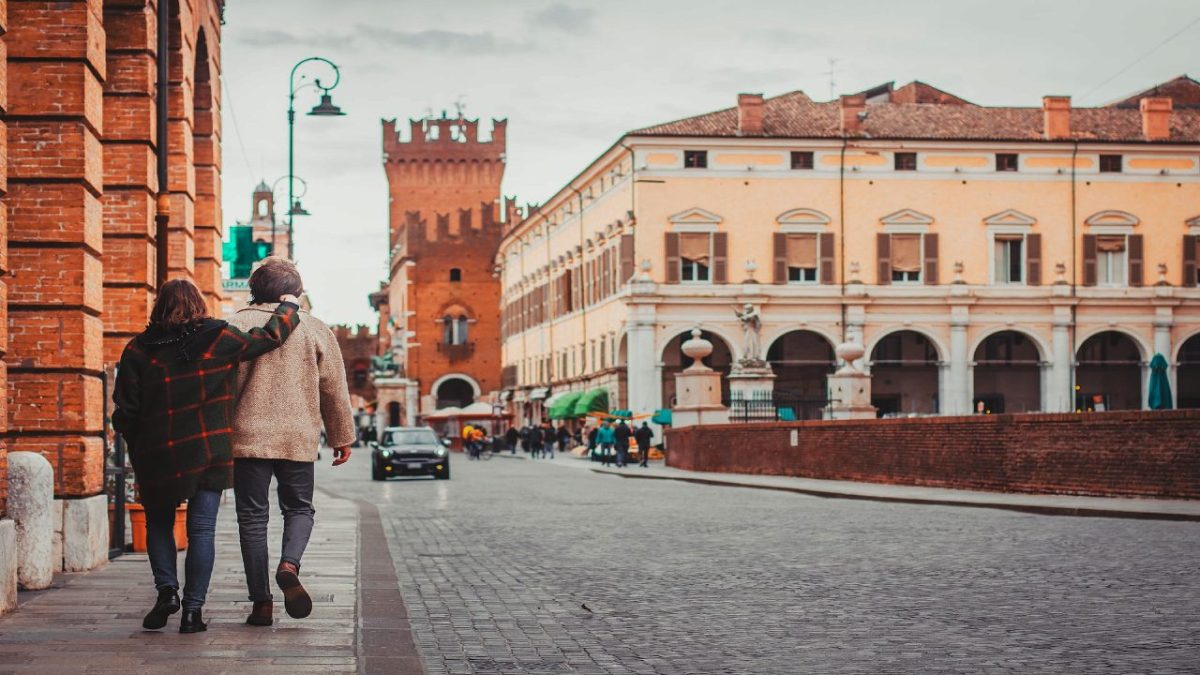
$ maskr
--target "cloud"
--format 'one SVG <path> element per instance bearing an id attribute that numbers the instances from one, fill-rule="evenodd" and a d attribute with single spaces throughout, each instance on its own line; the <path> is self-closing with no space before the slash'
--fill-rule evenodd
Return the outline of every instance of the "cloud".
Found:
<path id="1" fill-rule="evenodd" d="M 595 13 L 593 8 L 573 6 L 560 1 L 547 6 L 531 15 L 531 22 L 535 25 L 574 35 L 590 34 L 593 30 L 592 22 Z"/>
<path id="2" fill-rule="evenodd" d="M 775 48 L 801 50 L 813 48 L 821 48 L 829 46 L 829 41 L 823 33 L 776 28 L 752 31 L 746 34 L 743 39 L 746 43 Z"/>
<path id="3" fill-rule="evenodd" d="M 238 35 L 238 42 L 255 47 L 303 46 L 337 48 L 349 51 L 365 44 L 384 47 L 395 46 L 420 51 L 469 55 L 496 55 L 523 52 L 532 49 L 534 45 L 528 41 L 515 41 L 500 37 L 489 31 L 473 33 L 435 29 L 416 31 L 404 31 L 358 24 L 351 32 L 338 34 L 325 33 L 309 34 L 299 34 L 276 29 L 246 29 Z"/>

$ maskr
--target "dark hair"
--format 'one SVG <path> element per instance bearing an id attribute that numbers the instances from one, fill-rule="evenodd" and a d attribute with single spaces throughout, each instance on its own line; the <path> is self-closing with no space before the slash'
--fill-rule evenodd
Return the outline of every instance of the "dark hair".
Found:
<path id="1" fill-rule="evenodd" d="M 248 282 L 251 295 L 251 304 L 261 304 L 279 302 L 281 296 L 289 294 L 298 296 L 303 293 L 303 283 L 300 275 L 294 263 L 284 258 L 272 256 L 264 259 L 251 275 Z"/>
<path id="2" fill-rule="evenodd" d="M 175 279 L 165 282 L 160 288 L 150 316 L 150 322 L 165 328 L 177 328 L 193 324 L 208 317 L 208 307 L 198 288 L 191 281 L 184 279 Z"/>

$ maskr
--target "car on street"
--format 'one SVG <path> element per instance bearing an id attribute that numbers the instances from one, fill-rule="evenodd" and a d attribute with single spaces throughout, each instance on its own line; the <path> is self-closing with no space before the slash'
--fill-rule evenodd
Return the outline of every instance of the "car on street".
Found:
<path id="1" fill-rule="evenodd" d="M 450 479 L 450 461 L 448 448 L 432 429 L 425 427 L 391 427 L 384 429 L 378 442 L 372 442 L 372 480 L 380 481 L 395 476 L 407 476 L 426 475 L 443 480 Z"/>

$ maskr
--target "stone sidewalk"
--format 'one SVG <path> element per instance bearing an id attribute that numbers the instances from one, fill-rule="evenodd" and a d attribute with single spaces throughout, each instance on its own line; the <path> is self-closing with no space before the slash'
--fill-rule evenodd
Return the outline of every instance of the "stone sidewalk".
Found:
<path id="1" fill-rule="evenodd" d="M 645 468 L 632 463 L 625 469 L 610 467 L 568 454 L 555 460 L 535 460 L 549 461 L 556 465 L 631 478 L 683 481 L 700 484 L 785 491 L 820 497 L 920 504 L 989 508 L 1047 515 L 1189 521 L 1200 521 L 1200 501 L 1007 493 L 818 479 L 765 475 L 689 471 L 665 466 L 662 462 L 652 462 Z"/>
<path id="2" fill-rule="evenodd" d="M 315 604 L 312 616 L 302 621 L 292 620 L 283 612 L 281 595 L 276 591 L 276 619 L 274 627 L 251 627 L 243 624 L 250 604 L 246 598 L 232 497 L 227 491 L 218 526 L 216 567 L 205 611 L 210 628 L 204 633 L 183 636 L 177 632 L 179 614 L 174 615 L 164 631 L 144 631 L 139 624 L 155 596 L 145 554 L 126 554 L 95 572 L 59 575 L 48 591 L 21 593 L 19 611 L 0 619 L 0 673 L 293 673 L 310 672 L 335 673 L 369 672 L 360 627 L 359 508 L 354 502 L 317 493 L 317 526 L 304 559 L 303 577 Z M 273 509 L 271 527 L 272 551 L 278 551 L 280 515 Z M 184 570 L 182 553 L 179 562 L 180 577 Z M 404 618 L 402 601 L 395 609 Z"/>

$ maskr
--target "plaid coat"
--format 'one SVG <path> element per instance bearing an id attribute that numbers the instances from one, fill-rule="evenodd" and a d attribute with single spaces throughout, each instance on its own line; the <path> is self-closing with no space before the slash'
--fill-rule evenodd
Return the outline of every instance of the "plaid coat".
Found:
<path id="1" fill-rule="evenodd" d="M 231 439 L 238 363 L 276 349 L 286 341 L 300 321 L 297 305 L 282 302 L 264 327 L 243 331 L 220 320 L 208 319 L 185 329 L 168 331 L 153 325 L 129 342 L 122 355 L 115 381 L 113 426 L 127 441 L 143 504 L 179 503 L 199 490 L 223 490 L 231 487 L 233 459 Z"/>

